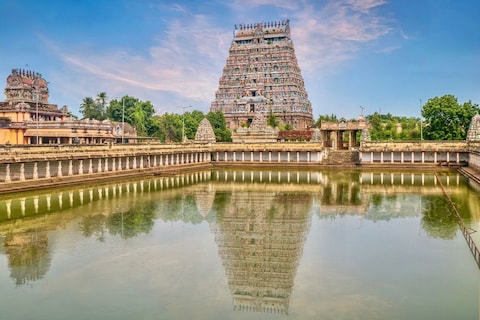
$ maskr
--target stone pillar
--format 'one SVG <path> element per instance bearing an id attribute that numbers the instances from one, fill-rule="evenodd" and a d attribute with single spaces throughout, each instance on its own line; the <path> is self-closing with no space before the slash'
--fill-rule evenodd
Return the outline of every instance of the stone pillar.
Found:
<path id="1" fill-rule="evenodd" d="M 380 163 L 384 163 L 384 154 L 382 150 L 380 153 Z"/>
<path id="2" fill-rule="evenodd" d="M 116 169 L 116 158 L 114 157 L 112 157 L 112 171 L 116 171 L 117 167 Z"/>
<path id="3" fill-rule="evenodd" d="M 108 155 L 105 159 L 104 166 L 105 164 L 104 169 L 104 171 L 107 172 L 109 171 L 108 159 Z"/>
<path id="4" fill-rule="evenodd" d="M 140 169 L 143 169 L 144 167 L 144 160 L 143 156 L 140 156 L 140 164 L 139 165 Z"/>
<path id="5" fill-rule="evenodd" d="M 259 151 L 259 161 L 262 162 L 263 160 L 263 152 L 261 151 Z"/>
<path id="6" fill-rule="evenodd" d="M 425 161 L 425 153 L 426 152 L 422 151 L 421 156 L 421 163 L 423 164 Z"/>
<path id="7" fill-rule="evenodd" d="M 48 161 L 46 161 L 46 169 L 45 178 L 47 178 L 47 179 L 51 178 L 50 169 L 50 162 Z"/>
<path id="8" fill-rule="evenodd" d="M 300 153 L 298 150 L 296 153 L 296 162 L 300 162 Z"/>
<path id="9" fill-rule="evenodd" d="M 228 153 L 226 150 L 224 153 L 224 161 L 228 161 Z"/>
<path id="10" fill-rule="evenodd" d="M 25 163 L 20 163 L 20 171 L 19 180 L 21 181 L 25 181 Z"/>
<path id="11" fill-rule="evenodd" d="M 136 169 L 137 167 L 137 160 L 135 155 L 133 158 L 132 169 Z"/>
<path id="12" fill-rule="evenodd" d="M 153 157 L 153 166 L 156 167 L 157 167 L 157 157 L 155 154 Z"/>
<path id="13" fill-rule="evenodd" d="M 126 160 L 126 169 L 129 170 L 130 168 L 130 159 L 127 155 Z"/>
<path id="14" fill-rule="evenodd" d="M 307 151 L 307 162 L 310 163 L 311 161 L 311 152 L 309 151 Z M 361 157 L 361 152 L 360 154 L 360 159 Z"/>
<path id="15" fill-rule="evenodd" d="M 287 162 L 290 162 L 290 151 L 287 151 Z"/>
<path id="16" fill-rule="evenodd" d="M 404 153 L 402 150 L 401 155 L 401 161 L 399 162 L 404 163 Z"/>
<path id="17" fill-rule="evenodd" d="M 244 151 L 242 151 L 241 155 L 241 159 L 243 163 L 245 160 L 245 155 Z"/>
<path id="18" fill-rule="evenodd" d="M 69 176 L 73 175 L 73 160 L 69 160 L 68 169 L 68 174 Z"/>
<path id="19" fill-rule="evenodd" d="M 100 157 L 98 160 L 97 168 L 97 172 L 102 172 L 102 160 Z"/>
<path id="20" fill-rule="evenodd" d="M 460 153 L 458 152 L 456 152 L 456 163 L 458 164 L 460 161 Z"/>
<path id="21" fill-rule="evenodd" d="M 438 153 L 436 150 L 434 153 L 434 163 L 436 164 L 437 163 L 437 159 Z"/>
<path id="22" fill-rule="evenodd" d="M 447 163 L 451 162 L 450 161 L 450 152 L 448 152 L 446 153 Z"/>
<path id="23" fill-rule="evenodd" d="M 165 165 L 168 166 L 169 164 L 169 155 L 167 155 L 169 154 L 165 155 Z"/>
<path id="24" fill-rule="evenodd" d="M 83 160 L 79 160 L 78 174 L 81 175 L 83 175 Z"/>
<path id="25" fill-rule="evenodd" d="M 118 171 L 122 171 L 123 170 L 122 167 L 122 157 L 119 157 L 118 160 L 118 165 L 117 169 Z"/>
<path id="26" fill-rule="evenodd" d="M 62 177 L 63 173 L 62 172 L 62 166 L 61 161 L 58 161 L 57 173 L 57 177 Z"/>
<path id="27" fill-rule="evenodd" d="M 178 165 L 180 162 L 180 156 L 177 152 L 176 157 L 176 164 Z"/>
<path id="28" fill-rule="evenodd" d="M 281 153 L 282 152 L 278 151 L 277 155 L 278 159 L 277 157 L 277 162 L 281 162 Z"/>
<path id="29" fill-rule="evenodd" d="M 236 151 L 233 151 L 233 160 L 235 163 L 236 159 Z"/>
<path id="30" fill-rule="evenodd" d="M 250 161 L 253 162 L 254 158 L 254 153 L 252 150 L 250 153 Z"/>
<path id="31" fill-rule="evenodd" d="M 33 179 L 36 180 L 38 179 L 38 162 L 34 162 L 33 167 Z"/>
<path id="32" fill-rule="evenodd" d="M 374 155 L 373 151 L 371 152 L 370 153 L 370 162 L 373 163 L 374 161 Z"/>
<path id="33" fill-rule="evenodd" d="M 163 156 L 161 153 L 159 156 L 159 166 L 163 166 Z"/>
<path id="34" fill-rule="evenodd" d="M 411 153 L 411 163 L 414 163 L 415 159 L 415 155 L 413 151 Z"/>
<path id="35" fill-rule="evenodd" d="M 88 173 L 91 174 L 93 173 L 93 159 L 89 159 L 89 164 Z"/>
<path id="36" fill-rule="evenodd" d="M 395 152 L 391 151 L 391 160 L 390 158 L 392 164 L 393 162 L 394 164 L 394 153 Z"/>

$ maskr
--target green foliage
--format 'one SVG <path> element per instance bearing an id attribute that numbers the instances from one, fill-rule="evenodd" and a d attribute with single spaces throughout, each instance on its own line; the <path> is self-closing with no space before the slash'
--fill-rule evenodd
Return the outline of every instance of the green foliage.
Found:
<path id="1" fill-rule="evenodd" d="M 158 128 L 153 118 L 155 111 L 154 107 L 150 101 L 142 101 L 137 98 L 131 97 L 127 95 L 123 97 L 119 100 L 115 99 L 110 101 L 109 105 L 106 110 L 106 115 L 110 120 L 120 122 L 124 121 L 134 127 L 137 131 L 137 135 L 142 136 L 154 136 L 158 130 Z"/>
<path id="2" fill-rule="evenodd" d="M 380 114 L 376 112 L 372 115 L 365 116 L 371 125 L 370 134 L 372 140 L 420 140 L 420 129 L 421 121 L 419 118 L 394 116 L 389 113 L 387 114 Z"/>
<path id="3" fill-rule="evenodd" d="M 449 210 L 444 209 L 449 207 L 444 197 L 438 196 L 424 196 L 423 205 L 423 214 L 421 222 L 422 227 L 430 237 L 440 239 L 451 239 L 455 238 L 458 228 L 457 220 L 454 214 Z"/>
<path id="4" fill-rule="evenodd" d="M 284 123 L 280 123 L 278 127 L 281 130 L 292 130 L 292 126 L 289 124 Z"/>
<path id="5" fill-rule="evenodd" d="M 202 111 L 195 110 L 191 112 L 187 112 L 184 114 L 185 128 L 185 135 L 187 139 L 192 140 L 194 139 L 200 123 L 203 119 L 205 117 Z"/>
<path id="6" fill-rule="evenodd" d="M 101 92 L 97 94 L 97 97 L 96 102 L 99 106 L 102 114 L 104 115 L 106 110 L 106 102 L 108 98 L 106 92 Z"/>
<path id="7" fill-rule="evenodd" d="M 336 115 L 332 114 L 330 115 L 319 115 L 317 121 L 315 121 L 314 125 L 319 128 L 320 128 L 321 124 L 322 121 L 329 122 L 337 122 L 338 120 Z"/>
<path id="8" fill-rule="evenodd" d="M 154 218 L 155 204 L 153 203 L 147 203 L 134 207 L 126 212 L 116 213 L 109 216 L 106 225 L 111 235 L 120 235 L 124 239 L 132 238 L 142 234 L 149 234 L 153 227 L 154 223 Z"/>
<path id="9" fill-rule="evenodd" d="M 271 109 L 267 120 L 267 125 L 268 125 L 274 128 L 278 127 L 279 123 L 272 110 Z"/>
<path id="10" fill-rule="evenodd" d="M 85 97 L 82 102 L 81 106 L 80 107 L 80 112 L 82 115 L 82 119 L 91 119 L 102 120 L 106 119 L 105 113 L 103 112 L 101 104 L 98 103 L 94 101 L 92 97 Z"/>
<path id="11" fill-rule="evenodd" d="M 457 102 L 457 98 L 452 95 L 445 95 L 443 96 L 429 99 L 422 109 L 422 115 L 425 119 L 426 124 L 423 130 L 423 134 L 426 139 L 433 140 L 465 140 L 472 117 L 477 113 L 480 112 L 478 105 L 474 104 L 470 101 L 460 104 Z"/>
<path id="12" fill-rule="evenodd" d="M 164 115 L 154 117 L 154 121 L 158 129 L 155 135 L 160 141 L 165 142 L 180 142 L 182 139 L 182 119 L 181 115 L 165 113 Z"/>
<path id="13" fill-rule="evenodd" d="M 222 112 L 221 111 L 217 111 L 215 112 L 209 112 L 206 116 L 206 117 L 209 121 L 211 124 L 218 142 L 230 142 L 232 141 L 231 134 L 230 130 L 227 127 L 226 121 Z"/>
<path id="14" fill-rule="evenodd" d="M 216 136 L 217 141 L 231 141 L 231 133 L 226 127 L 226 122 L 222 112 L 209 113 L 205 116 L 202 111 L 194 110 L 191 112 L 186 112 L 183 114 L 172 114 L 166 113 L 160 116 L 154 116 L 153 119 L 154 126 L 156 129 L 154 136 L 163 142 L 182 142 L 182 128 L 184 127 L 185 135 L 187 139 L 192 140 L 194 139 L 200 123 L 205 117 L 210 121 Z"/>

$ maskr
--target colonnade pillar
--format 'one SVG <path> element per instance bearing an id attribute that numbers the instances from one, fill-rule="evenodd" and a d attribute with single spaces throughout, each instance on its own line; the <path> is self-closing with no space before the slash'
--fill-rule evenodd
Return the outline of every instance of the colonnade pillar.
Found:
<path id="1" fill-rule="evenodd" d="M 20 173 L 19 180 L 21 181 L 25 181 L 25 165 L 26 164 L 22 163 L 20 165 Z"/>

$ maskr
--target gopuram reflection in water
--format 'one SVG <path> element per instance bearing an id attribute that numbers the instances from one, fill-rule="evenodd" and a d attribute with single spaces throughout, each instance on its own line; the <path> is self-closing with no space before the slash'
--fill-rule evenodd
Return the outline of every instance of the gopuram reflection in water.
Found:
<path id="1" fill-rule="evenodd" d="M 312 294 L 322 298 L 321 287 L 329 288 L 328 283 L 311 288 L 308 295 L 302 292 L 315 278 L 305 282 L 305 271 L 310 268 L 312 239 L 318 239 L 318 224 L 343 224 L 350 219 L 374 223 L 417 220 L 418 227 L 430 239 L 445 241 L 458 241 L 458 226 L 455 217 L 448 212 L 448 205 L 438 183 L 445 185 L 469 227 L 478 228 L 480 217 L 479 197 L 475 190 L 469 187 L 461 175 L 449 173 L 437 175 L 413 172 L 396 173 L 347 171 L 206 171 L 189 174 L 82 187 L 78 189 L 59 189 L 37 193 L 24 193 L 0 198 L 0 263 L 5 263 L 16 288 L 43 287 L 55 282 L 60 272 L 57 265 L 64 263 L 62 241 L 69 241 L 85 248 L 81 257 L 88 266 L 92 258 L 90 252 L 102 251 L 112 245 L 125 244 L 121 258 L 136 266 L 134 274 L 146 274 L 153 279 L 161 277 L 160 283 L 170 283 L 167 290 L 170 296 L 181 296 L 188 301 L 184 292 L 178 292 L 178 284 L 158 274 L 172 272 L 149 255 L 149 264 L 141 265 L 128 258 L 149 248 L 165 247 L 158 239 L 160 227 L 166 235 L 178 223 L 187 236 L 205 224 L 211 237 L 202 236 L 201 247 L 192 243 L 179 252 L 194 256 L 189 250 L 201 250 L 209 243 L 216 249 L 208 254 L 211 270 L 217 270 L 219 264 L 223 272 L 216 283 L 211 277 L 190 279 L 186 273 L 171 278 L 180 283 L 197 283 L 208 293 L 211 287 L 221 291 L 223 281 L 228 294 L 216 299 L 223 303 L 203 306 L 217 311 L 217 319 L 234 318 L 225 314 L 229 302 L 221 300 L 228 295 L 233 312 L 247 318 L 263 313 L 305 317 L 298 304 Z M 324 229 L 320 237 L 334 248 L 340 245 Z M 365 300 L 363 304 L 381 314 L 389 303 L 381 303 L 376 307 Z M 145 284 L 129 284 L 127 291 L 143 292 Z M 348 251 L 349 260 L 355 263 L 357 269 L 366 268 Z M 452 252 L 441 251 L 434 259 L 446 259 Z M 178 257 L 167 255 L 158 261 L 177 261 Z M 150 294 L 157 295 L 165 290 L 155 286 Z M 335 261 L 335 257 L 321 256 L 321 262 Z M 185 318 L 185 313 L 181 316 L 165 313 L 166 318 Z M 66 295 L 73 295 L 68 299 L 76 302 L 75 288 Z M 2 296 L 9 296 L 8 286 L 3 285 Z M 80 272 L 85 268 L 78 266 L 69 273 Z M 404 256 L 409 266 L 417 263 Z M 110 273 L 121 266 L 116 264 L 113 270 L 107 263 Z M 192 312 L 206 312 L 192 307 Z M 73 286 L 63 277 L 66 286 Z M 316 270 L 321 274 L 329 268 Z M 382 245 L 374 241 L 370 245 L 375 246 Z M 213 253 L 219 260 L 211 259 Z M 336 287 L 343 287 L 341 280 Z M 130 276 L 121 273 L 121 278 Z"/>

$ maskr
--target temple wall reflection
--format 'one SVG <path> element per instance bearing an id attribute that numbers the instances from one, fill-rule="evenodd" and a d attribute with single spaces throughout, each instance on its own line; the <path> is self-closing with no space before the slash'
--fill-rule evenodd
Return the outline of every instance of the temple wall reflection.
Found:
<path id="1" fill-rule="evenodd" d="M 437 208 L 443 205 L 442 192 L 433 174 L 415 172 L 317 171 L 257 171 L 243 170 L 217 171 L 213 170 L 173 176 L 167 176 L 66 189 L 47 190 L 36 193 L 14 194 L 0 198 L 0 253 L 8 256 L 10 275 L 19 286 L 41 278 L 48 272 L 53 256 L 49 249 L 49 233 L 76 221 L 82 236 L 104 241 L 108 235 L 126 239 L 150 232 L 156 220 L 167 221 L 181 221 L 194 224 L 208 222 L 216 240 L 234 300 L 234 309 L 268 310 L 288 314 L 288 304 L 295 273 L 312 215 L 321 218 L 334 218 L 340 214 L 357 215 L 373 221 L 423 214 L 422 227 L 430 234 L 440 237 L 452 237 L 456 231 L 455 221 L 445 220 L 444 232 L 436 231 Z M 463 176 L 455 173 L 445 173 L 438 176 L 457 205 L 462 216 L 476 231 L 480 225 L 473 225 L 480 220 L 480 203 L 477 191 L 469 187 Z M 255 284 L 277 283 L 274 287 L 259 288 Z"/>
<path id="2" fill-rule="evenodd" d="M 215 234 L 215 238 L 233 299 L 234 310 L 288 314 L 289 303 L 297 268 L 302 254 L 305 240 L 310 228 L 311 219 L 310 210 L 312 203 L 312 196 L 308 194 L 295 194 L 270 192 L 260 193 L 253 191 L 233 191 L 230 198 L 220 219 L 210 224 L 211 231 Z M 292 202 L 298 204 L 293 207 Z"/>

